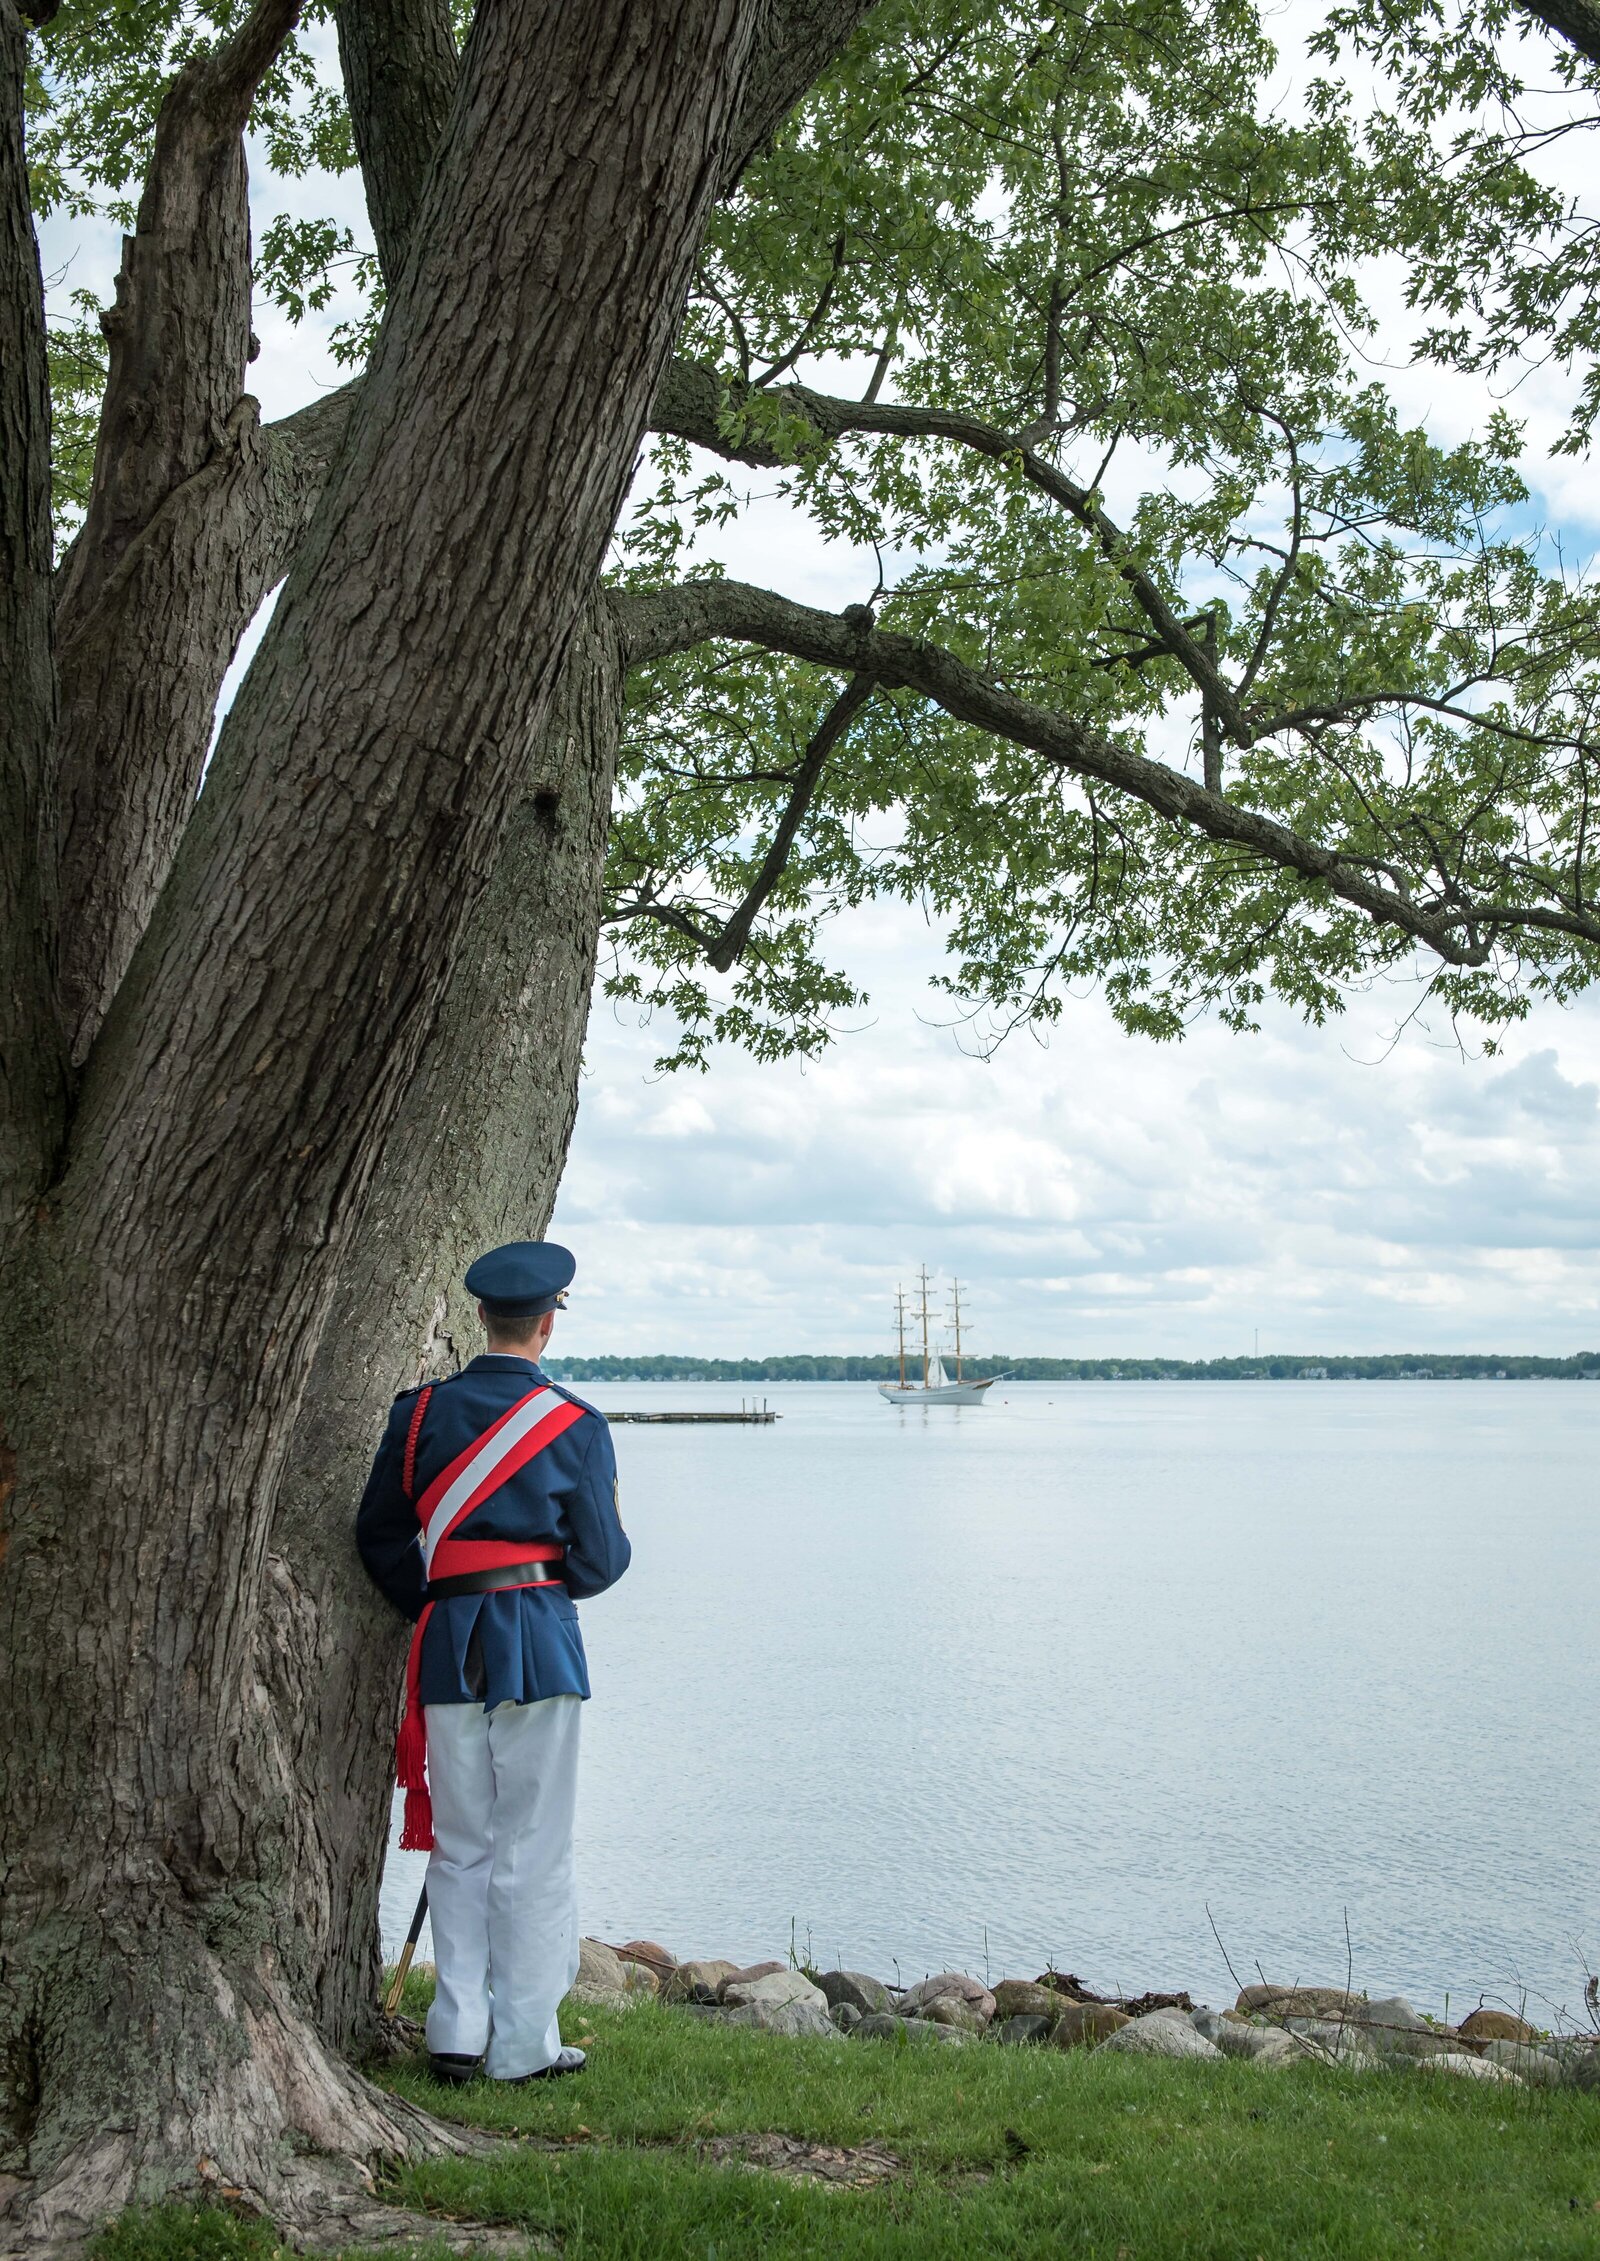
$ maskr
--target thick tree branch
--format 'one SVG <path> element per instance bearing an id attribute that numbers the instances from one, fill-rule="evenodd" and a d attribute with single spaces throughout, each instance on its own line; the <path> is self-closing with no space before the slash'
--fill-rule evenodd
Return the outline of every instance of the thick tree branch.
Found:
<path id="1" fill-rule="evenodd" d="M 826 762 L 875 690 L 874 677 L 866 673 L 854 675 L 832 705 L 808 745 L 796 771 L 790 797 L 757 877 L 706 953 L 711 966 L 726 973 L 742 954 L 760 910 L 782 877 L 795 838 L 820 781 Z"/>
<path id="2" fill-rule="evenodd" d="M 338 44 L 347 102 L 381 269 L 390 287 L 397 281 L 433 155 L 442 138 L 460 69 L 448 0 L 344 0 L 337 12 Z"/>
<path id="3" fill-rule="evenodd" d="M 301 0 L 258 0 L 233 39 L 183 67 L 163 100 L 135 234 L 125 240 L 115 303 L 104 318 L 112 350 L 87 519 L 59 575 L 58 628 L 62 699 L 59 756 L 62 995 L 74 1058 L 84 1058 L 137 942 L 187 816 L 210 738 L 216 692 L 247 620 L 282 566 L 284 521 L 302 522 L 303 479 L 281 477 L 295 451 L 268 446 L 243 386 L 250 345 L 251 270 L 244 129 L 255 90 L 295 26 Z"/>
<path id="4" fill-rule="evenodd" d="M 638 920 L 648 920 L 682 934 L 693 943 L 702 955 L 708 956 L 716 941 L 716 934 L 693 918 L 678 904 L 658 899 L 654 893 L 654 875 L 647 875 L 633 898 L 616 902 L 604 913 L 604 923 L 609 926 L 625 925 Z"/>
<path id="5" fill-rule="evenodd" d="M 4 755 L 0 762 L 0 1246 L 46 1175 L 62 1132 L 66 1101 L 66 1059 L 54 977 L 57 928 L 51 747 L 57 708 L 51 641 L 50 422 L 42 284 L 31 214 L 23 134 L 26 35 L 12 0 L 0 0 L 0 679 L 4 685 Z"/>
<path id="6" fill-rule="evenodd" d="M 77 921 L 62 942 L 74 1057 L 84 1058 L 148 919 L 192 811 L 213 733 L 218 696 L 243 634 L 287 566 L 320 498 L 360 388 L 354 383 L 265 428 L 252 397 L 243 396 L 205 463 L 164 498 L 106 579 L 92 609 L 65 611 L 61 633 L 60 824 L 64 876 Z"/>
<path id="7" fill-rule="evenodd" d="M 786 413 L 810 423 L 820 436 L 831 440 L 854 433 L 951 440 L 992 460 L 1016 462 L 1029 484 L 1065 509 L 1089 533 L 1125 583 L 1167 649 L 1201 690 L 1222 728 L 1241 746 L 1249 746 L 1256 734 L 1249 717 L 1207 646 L 1188 631 L 1151 575 L 1132 553 L 1127 539 L 1094 496 L 1017 437 L 960 412 L 827 396 L 798 385 L 772 388 L 761 397 L 781 402 Z M 730 459 L 766 466 L 784 460 L 764 442 L 732 443 L 719 429 L 720 389 L 711 371 L 682 359 L 671 366 L 652 410 L 653 429 L 683 438 Z"/>
<path id="8" fill-rule="evenodd" d="M 391 288 L 397 279 L 429 167 L 442 136 L 459 71 L 448 0 L 343 0 L 337 14 L 341 69 L 381 268 Z M 873 0 L 773 0 L 759 29 L 738 112 L 719 176 L 719 195 L 731 194 L 740 176 L 842 48 L 871 6 Z"/>
<path id="9" fill-rule="evenodd" d="M 206 790 L 88 1065 L 62 1197 L 100 1275 L 149 1218 L 181 1205 L 190 1232 L 210 1220 L 178 1330 L 131 1361 L 126 1386 L 147 1389 L 154 1367 L 200 1355 L 237 1390 L 213 1481 L 271 1496 L 282 1431 L 258 1425 L 300 1387 L 344 1248 L 488 879 L 532 742 L 602 559 L 678 319 L 761 7 L 758 0 L 598 0 L 576 13 L 554 0 L 506 0 L 478 12 L 456 100 L 351 428 L 261 648 L 225 724 Z M 262 1365 L 263 1313 L 282 1312 L 273 1359 Z"/>
<path id="10" fill-rule="evenodd" d="M 873 0 L 773 0 L 758 34 L 736 118 L 721 165 L 717 192 L 724 197 L 732 192 L 745 169 L 770 142 L 788 116 L 846 44 L 871 7 Z"/>
<path id="11" fill-rule="evenodd" d="M 1600 7 L 1591 0 L 1519 0 L 1523 11 L 1548 30 L 1552 31 L 1592 62 L 1600 62 Z"/>
<path id="12" fill-rule="evenodd" d="M 1395 887 L 1380 885 L 1357 861 L 1218 795 L 1183 774 L 1101 737 L 1069 716 L 1041 709 L 992 684 L 943 648 L 925 640 L 869 629 L 738 582 L 689 582 L 660 593 L 613 593 L 626 658 L 632 665 L 720 637 L 748 642 L 800 659 L 918 691 L 959 719 L 991 734 L 1031 748 L 1068 773 L 1111 785 L 1173 822 L 1303 878 L 1373 919 L 1412 936 L 1450 965 L 1473 968 L 1488 963 L 1497 938 L 1524 929 L 1560 932 L 1591 946 L 1600 945 L 1600 921 L 1582 913 L 1469 902 L 1458 891 L 1448 905 L 1421 906 Z"/>
<path id="13" fill-rule="evenodd" d="M 59 596 L 64 613 L 89 608 L 123 552 L 165 497 L 206 460 L 239 400 L 251 347 L 249 222 L 243 133 L 254 91 L 295 27 L 302 0 L 259 0 L 233 39 L 183 66 L 163 99 L 134 235 L 125 239 L 115 301 L 102 320 L 112 349 L 89 509 Z"/>

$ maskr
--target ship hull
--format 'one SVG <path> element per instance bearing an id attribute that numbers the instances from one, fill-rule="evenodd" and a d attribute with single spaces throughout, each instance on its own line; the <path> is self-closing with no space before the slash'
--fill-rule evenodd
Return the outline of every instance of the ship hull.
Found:
<path id="1" fill-rule="evenodd" d="M 882 1383 L 878 1384 L 879 1394 L 889 1402 L 902 1405 L 943 1405 L 982 1404 L 993 1380 L 949 1383 L 934 1387 Z"/>

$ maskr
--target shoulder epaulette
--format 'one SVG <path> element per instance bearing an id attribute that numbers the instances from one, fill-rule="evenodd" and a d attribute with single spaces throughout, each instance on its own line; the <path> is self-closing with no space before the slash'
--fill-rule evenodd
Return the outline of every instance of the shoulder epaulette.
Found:
<path id="1" fill-rule="evenodd" d="M 427 1378 L 398 1392 L 393 1402 L 397 1404 L 415 1397 L 424 1389 L 437 1389 L 459 1378 L 463 1369 L 458 1369 L 456 1372 L 446 1375 Z"/>

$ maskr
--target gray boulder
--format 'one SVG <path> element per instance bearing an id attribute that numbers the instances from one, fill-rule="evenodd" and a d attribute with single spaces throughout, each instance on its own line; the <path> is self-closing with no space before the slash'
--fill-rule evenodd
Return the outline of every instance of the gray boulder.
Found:
<path id="1" fill-rule="evenodd" d="M 1002 2045 L 1017 2046 L 1043 2043 L 1048 2038 L 1051 2028 L 1050 2021 L 1042 2015 L 1021 2013 L 997 2020 L 992 2030 L 993 2036 Z"/>
<path id="2" fill-rule="evenodd" d="M 1558 2050 L 1552 2048 L 1551 2053 L 1556 2055 L 1563 2066 L 1565 2080 L 1568 2085 L 1592 2093 L 1600 2092 L 1600 2049 L 1593 2040 L 1583 2037 L 1574 2037 Z"/>
<path id="3" fill-rule="evenodd" d="M 1275 2020 L 1293 2017 L 1325 2019 L 1344 2014 L 1358 2014 L 1362 2005 L 1359 1997 L 1340 1987 L 1326 1986 L 1289 1986 L 1263 1983 L 1244 1987 L 1237 1996 L 1236 2009 L 1244 2015 L 1264 2015 Z"/>
<path id="4" fill-rule="evenodd" d="M 1393 1997 L 1364 2001 L 1354 2006 L 1348 2018 L 1361 2042 L 1382 2056 L 1398 2055 L 1421 2058 L 1459 2052 L 1454 2035 L 1437 2032 L 1404 1997 Z"/>
<path id="5" fill-rule="evenodd" d="M 850 2002 L 842 2001 L 830 2006 L 829 2016 L 836 2029 L 847 2035 L 862 2022 L 863 2013 Z"/>
<path id="6" fill-rule="evenodd" d="M 1516 2074 L 1487 2058 L 1460 2051 L 1448 2051 L 1418 2059 L 1416 2071 L 1432 2075 L 1445 2075 L 1485 2082 L 1520 2084 Z"/>
<path id="7" fill-rule="evenodd" d="M 853 1971 L 836 1970 L 819 1973 L 815 1982 L 832 2008 L 847 2003 L 863 2016 L 888 2011 L 891 2007 L 889 1990 L 883 1983 L 867 1974 Z"/>
<path id="8" fill-rule="evenodd" d="M 1354 2022 L 1290 2018 L 1282 2029 L 1307 2044 L 1310 2052 L 1348 2064 L 1360 2060 L 1378 2062 L 1386 2055 L 1393 2056 L 1396 2052 L 1391 2048 L 1380 2049 L 1374 2045 L 1374 2037 Z M 1427 2054 L 1426 2048 L 1418 2047 L 1410 2052 L 1416 2055 Z"/>
<path id="9" fill-rule="evenodd" d="M 995 2015 L 995 1997 L 981 1983 L 962 1973 L 944 1972 L 925 1979 L 908 1990 L 902 1998 L 901 2008 L 909 2015 L 924 2017 L 933 2001 L 953 1997 L 969 2003 L 977 2012 L 982 2024 L 987 2025 Z"/>
<path id="10" fill-rule="evenodd" d="M 872 2013 L 863 2017 L 853 2030 L 853 2039 L 880 2039 L 901 2045 L 933 2046 L 943 2040 L 962 2041 L 966 2038 L 954 2030 L 921 2020 L 908 2020 L 890 2013 Z"/>
<path id="11" fill-rule="evenodd" d="M 1064 2001 L 1051 2027 L 1050 2038 L 1052 2045 L 1059 2048 L 1089 2047 L 1102 2042 L 1129 2024 L 1127 2014 L 1108 2004 Z"/>
<path id="12" fill-rule="evenodd" d="M 993 1990 L 995 2020 L 1006 2020 L 1018 2016 L 1038 2016 L 1053 2022 L 1066 1998 L 1057 1991 L 1031 1981 L 1009 1979 L 998 1982 Z"/>
<path id="13" fill-rule="evenodd" d="M 730 1980 L 724 1984 L 721 1994 L 722 2005 L 732 2009 L 755 2008 L 774 2010 L 794 2005 L 814 2010 L 826 2020 L 828 2005 L 825 1995 L 800 1972 L 780 1967 L 759 1977 L 742 1980 Z"/>
<path id="14" fill-rule="evenodd" d="M 1177 2018 L 1166 2012 L 1155 2012 L 1127 2023 L 1099 2045 L 1100 2050 L 1175 2058 L 1196 2058 L 1221 2062 L 1221 2051 L 1198 2033 L 1187 2018 Z"/>
<path id="15" fill-rule="evenodd" d="M 668 1975 L 662 1987 L 663 1999 L 674 2002 L 710 2002 L 717 1999 L 721 1986 L 738 1971 L 738 1966 L 724 1959 L 700 1959 L 677 1964 Z"/>
<path id="16" fill-rule="evenodd" d="M 580 1961 L 578 1973 L 567 1998 L 575 2003 L 611 2008 L 629 2008 L 642 1998 L 641 1990 L 632 1982 L 631 1973 L 612 1948 L 596 1940 L 585 1938 L 580 1941 Z"/>
<path id="17" fill-rule="evenodd" d="M 1218 2021 L 1216 2031 L 1202 2035 L 1225 2055 L 1250 2061 L 1281 2044 L 1288 2044 L 1292 2049 L 1297 2038 L 1276 2027 L 1223 2019 Z"/>
<path id="18" fill-rule="evenodd" d="M 788 1970 L 788 1964 L 774 1960 L 768 1960 L 749 1966 L 742 1966 L 730 1972 L 723 1982 L 724 1990 L 728 1985 L 751 1982 L 759 1978 Z"/>
<path id="19" fill-rule="evenodd" d="M 1559 2057 L 1546 2048 L 1523 2044 L 1496 2037 L 1488 2040 L 1481 2049 L 1482 2057 L 1514 2074 L 1529 2086 L 1560 2086 L 1567 2079 L 1567 2072 Z"/>
<path id="20" fill-rule="evenodd" d="M 924 2020 L 946 2028 L 968 2033 L 980 2033 L 985 2030 L 986 2022 L 974 2005 L 960 1996 L 948 1994 L 936 1997 L 925 2005 L 919 2014 Z"/>
<path id="21" fill-rule="evenodd" d="M 1596 2043 L 1588 2035 L 1570 2034 L 1551 2034 L 1540 2043 L 1541 2047 L 1567 2064 L 1595 2053 Z"/>
<path id="22" fill-rule="evenodd" d="M 1259 2034 L 1259 2045 L 1247 2054 L 1244 2061 L 1269 2069 L 1306 2061 L 1317 2055 L 1312 2046 L 1299 2037 L 1277 2028 L 1268 2028 Z M 1226 2055 L 1236 2053 L 1225 2048 L 1222 2053 Z"/>
<path id="23" fill-rule="evenodd" d="M 743 2027 L 788 2037 L 812 2037 L 838 2040 L 841 2036 L 833 2024 L 822 1998 L 815 1989 L 808 1989 L 812 2000 L 749 2000 L 737 2006 L 714 2008 L 705 2013 L 724 2027 Z"/>

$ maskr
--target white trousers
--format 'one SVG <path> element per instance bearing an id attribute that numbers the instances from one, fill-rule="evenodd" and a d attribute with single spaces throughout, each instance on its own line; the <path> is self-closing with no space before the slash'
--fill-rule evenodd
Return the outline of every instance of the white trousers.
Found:
<path id="1" fill-rule="evenodd" d="M 561 2049 L 556 2010 L 579 1968 L 573 1837 L 581 1698 L 565 1694 L 529 1704 L 502 1704 L 490 1712 L 474 1702 L 426 1707 L 425 1720 L 435 1842 L 426 1877 L 438 1985 L 426 2028 L 429 2050 L 440 2054 L 487 2055 L 486 2071 L 492 2078 L 513 2078 L 553 2063 Z"/>

